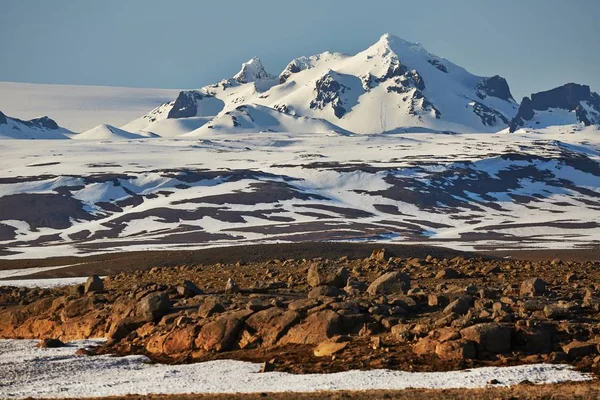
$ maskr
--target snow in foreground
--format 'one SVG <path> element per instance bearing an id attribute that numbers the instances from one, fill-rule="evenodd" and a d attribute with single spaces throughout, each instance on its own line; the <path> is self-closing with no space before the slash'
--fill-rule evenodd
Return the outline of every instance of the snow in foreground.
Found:
<path id="1" fill-rule="evenodd" d="M 301 392 L 331 390 L 361 390 L 423 388 L 475 388 L 486 387 L 491 379 L 496 379 L 503 385 L 514 385 L 526 379 L 536 384 L 591 380 L 588 375 L 575 371 L 570 366 L 542 364 L 500 368 L 492 367 L 441 373 L 417 373 L 381 370 L 365 371 L 353 371 L 331 374 L 294 375 L 285 373 L 259 373 L 261 366 L 257 364 L 237 361 L 219 361 L 177 366 L 147 364 L 144 356 L 132 356 L 120 358 L 104 356 L 91 357 L 74 355 L 75 349 L 95 343 L 92 341 L 71 342 L 68 347 L 56 349 L 36 349 L 34 340 L 0 340 L 0 398 L 48 397 L 70 397 L 109 396 L 131 394 L 223 393 L 246 392 Z"/>

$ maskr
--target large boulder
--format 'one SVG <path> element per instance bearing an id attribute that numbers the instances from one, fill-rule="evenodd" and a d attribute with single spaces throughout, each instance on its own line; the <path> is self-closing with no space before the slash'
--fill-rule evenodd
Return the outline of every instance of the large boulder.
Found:
<path id="1" fill-rule="evenodd" d="M 181 329 L 175 329 L 167 335 L 163 343 L 163 353 L 169 355 L 176 355 L 190 351 L 194 348 L 194 344 L 197 332 L 197 326 L 188 326 Z"/>
<path id="2" fill-rule="evenodd" d="M 336 312 L 329 310 L 324 310 L 310 314 L 303 323 L 293 326 L 281 340 L 280 344 L 316 344 L 341 333 L 342 327 L 342 318 Z"/>
<path id="3" fill-rule="evenodd" d="M 152 293 L 141 299 L 136 306 L 136 316 L 138 320 L 150 322 L 152 321 L 157 322 L 170 311 L 171 306 L 169 296 L 165 293 L 157 292 L 159 293 Z"/>
<path id="4" fill-rule="evenodd" d="M 270 345 L 274 344 L 286 333 L 288 329 L 298 321 L 300 316 L 297 312 L 276 307 L 274 307 L 255 313 L 246 320 L 246 325 L 258 334 L 262 339 L 263 343 Z"/>
<path id="5" fill-rule="evenodd" d="M 244 325 L 244 324 L 240 319 L 230 316 L 224 316 L 203 326 L 195 340 L 196 347 L 211 352 L 218 352 L 231 350 L 236 341 Z"/>
<path id="6" fill-rule="evenodd" d="M 393 294 L 399 294 L 407 292 L 410 288 L 410 277 L 406 274 L 399 272 L 390 272 L 384 274 L 378 278 L 367 288 L 367 292 L 371 295 L 376 295 L 380 294 L 384 295 Z"/>
<path id="7" fill-rule="evenodd" d="M 331 267 L 321 263 L 313 263 L 309 268 L 307 278 L 307 282 L 311 287 L 330 286 L 341 288 L 345 287 L 348 280 L 348 270 L 344 267 L 338 267 L 340 268 Z"/>
<path id="8" fill-rule="evenodd" d="M 509 327 L 501 325 L 497 323 L 482 323 L 465 328 L 460 331 L 462 338 L 476 343 L 479 352 L 502 353 L 510 351 L 511 347 L 511 330 Z"/>

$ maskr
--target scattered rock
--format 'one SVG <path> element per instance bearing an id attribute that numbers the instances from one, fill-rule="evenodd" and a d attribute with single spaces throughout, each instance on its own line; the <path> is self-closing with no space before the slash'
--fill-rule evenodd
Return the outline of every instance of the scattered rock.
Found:
<path id="1" fill-rule="evenodd" d="M 310 314 L 303 323 L 293 326 L 280 342 L 282 344 L 317 344 L 336 335 L 341 334 L 342 320 L 338 314 L 330 310 L 324 310 Z"/>
<path id="2" fill-rule="evenodd" d="M 225 289 L 225 294 L 235 294 L 240 292 L 240 290 L 238 286 L 232 278 L 229 278 L 226 284 Z"/>
<path id="3" fill-rule="evenodd" d="M 457 339 L 459 340 L 454 340 L 442 342 L 437 344 L 435 348 L 435 352 L 441 360 L 460 360 L 473 359 L 477 357 L 477 352 L 474 343 L 468 340 L 462 339 Z"/>
<path id="4" fill-rule="evenodd" d="M 40 343 L 35 347 L 42 348 L 57 348 L 64 347 L 65 345 L 62 341 L 54 338 L 45 338 L 40 341 Z"/>
<path id="5" fill-rule="evenodd" d="M 520 289 L 520 294 L 523 296 L 540 296 L 544 294 L 546 290 L 546 283 L 542 279 L 538 278 L 532 278 L 522 282 Z"/>
<path id="6" fill-rule="evenodd" d="M 256 313 L 251 316 L 245 321 L 246 325 L 259 334 L 265 344 L 270 345 L 274 345 L 288 330 L 292 326 L 297 323 L 301 316 L 297 312 L 274 307 Z"/>
<path id="7" fill-rule="evenodd" d="M 462 338 L 469 340 L 477 344 L 478 351 L 486 351 L 492 353 L 502 353 L 510 351 L 511 347 L 511 328 L 495 323 L 482 323 L 465 328 L 460 331 Z"/>
<path id="8" fill-rule="evenodd" d="M 233 317 L 228 316 L 219 318 L 216 320 L 205 325 L 201 328 L 200 332 L 195 340 L 196 347 L 208 351 L 214 351 L 216 352 L 227 351 L 231 349 L 235 343 L 238 335 L 241 331 L 244 325 L 244 323 L 238 319 Z"/>
<path id="9" fill-rule="evenodd" d="M 435 278 L 438 279 L 455 279 L 460 277 L 460 273 L 454 269 L 452 268 L 445 268 L 436 274 Z"/>
<path id="10" fill-rule="evenodd" d="M 346 286 L 348 279 L 348 270 L 344 267 L 330 267 L 321 263 L 315 262 L 309 268 L 307 278 L 307 283 L 313 288 L 321 286 L 332 286 L 338 288 L 342 288 Z"/>
<path id="11" fill-rule="evenodd" d="M 394 294 L 399 294 L 407 292 L 410 288 L 410 277 L 404 273 L 398 272 L 391 272 L 384 274 L 378 278 L 367 288 L 367 292 L 371 295 L 376 295 L 381 294 L 385 295 Z"/>
<path id="12" fill-rule="evenodd" d="M 332 286 L 317 286 L 310 291 L 308 295 L 308 298 L 330 297 L 336 297 L 340 295 L 341 293 L 340 289 L 336 287 Z"/>
<path id="13" fill-rule="evenodd" d="M 215 314 L 224 312 L 225 308 L 218 299 L 213 297 L 208 297 L 210 298 L 205 299 L 203 303 L 199 307 L 198 312 L 199 316 L 203 318 L 207 318 Z"/>
<path id="14" fill-rule="evenodd" d="M 597 344 L 595 343 L 581 342 L 576 340 L 564 346 L 563 345 L 563 350 L 569 357 L 573 358 L 577 358 L 586 356 L 596 354 L 597 350 Z"/>
<path id="15" fill-rule="evenodd" d="M 152 293 L 142 299 L 137 305 L 137 316 L 140 317 L 142 321 L 152 321 L 157 322 L 170 311 L 171 306 L 169 296 L 165 293 Z"/>
<path id="16" fill-rule="evenodd" d="M 370 258 L 372 260 L 379 261 L 383 261 L 387 260 L 390 256 L 390 254 L 384 249 L 376 249 L 372 251 Z"/>
<path id="17" fill-rule="evenodd" d="M 103 291 L 104 289 L 104 283 L 102 279 L 97 275 L 92 275 L 94 276 L 89 277 L 86 282 L 84 286 L 84 293 L 99 292 Z"/>
<path id="18" fill-rule="evenodd" d="M 443 310 L 444 314 L 450 314 L 454 313 L 459 315 L 463 315 L 467 313 L 472 306 L 472 298 L 468 297 L 461 297 L 448 304 Z"/>
<path id="19" fill-rule="evenodd" d="M 314 350 L 314 355 L 317 357 L 325 357 L 330 356 L 343 350 L 348 346 L 348 342 L 342 342 L 324 341 L 319 344 Z"/>

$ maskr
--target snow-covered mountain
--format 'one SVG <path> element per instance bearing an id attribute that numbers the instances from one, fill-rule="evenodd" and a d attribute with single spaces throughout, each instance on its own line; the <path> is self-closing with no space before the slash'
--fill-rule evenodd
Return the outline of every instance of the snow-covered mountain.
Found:
<path id="1" fill-rule="evenodd" d="M 55 121 L 46 116 L 32 119 L 27 121 L 7 116 L 0 111 L 0 138 L 23 139 L 68 139 L 66 135 L 71 133 L 69 130 L 59 127 Z"/>
<path id="2" fill-rule="evenodd" d="M 420 45 L 386 34 L 374 45 L 353 56 L 328 52 L 291 61 L 277 78 L 267 73 L 258 57 L 248 61 L 234 77 L 196 90 L 181 92 L 175 101 L 163 104 L 142 117 L 124 126 L 124 130 L 132 132 L 150 132 L 163 136 L 201 136 L 215 131 L 280 130 L 300 133 L 330 130 L 341 132 L 366 133 L 383 133 L 406 132 L 417 128 L 429 131 L 478 132 L 496 132 L 506 128 L 517 113 L 518 105 L 513 98 L 506 80 L 498 76 L 488 78 L 476 76 L 453 63 L 430 53 Z M 266 125 L 252 120 L 253 112 L 268 116 Z M 246 119 L 249 123 L 235 123 L 238 118 Z"/>
<path id="3" fill-rule="evenodd" d="M 510 132 L 514 132 L 520 129 L 542 129 L 557 126 L 571 126 L 574 130 L 583 126 L 600 125 L 600 95 L 591 91 L 590 87 L 573 83 L 569 83 L 560 87 L 547 91 L 532 94 L 531 98 L 525 97 L 522 101 L 518 113 L 511 122 Z"/>
<path id="4" fill-rule="evenodd" d="M 160 137 L 209 137 L 218 133 L 256 133 L 260 132 L 366 134 L 395 133 L 434 133 L 441 132 L 480 133 L 551 130 L 562 133 L 578 131 L 589 125 L 595 131 L 600 123 L 600 97 L 587 86 L 570 84 L 524 98 L 522 104 L 516 102 L 505 79 L 499 76 L 487 77 L 476 76 L 448 60 L 430 53 L 417 43 L 412 43 L 386 33 L 375 44 L 355 55 L 328 52 L 292 60 L 279 75 L 268 74 L 259 58 L 255 57 L 244 63 L 238 73 L 232 77 L 196 90 L 175 91 L 148 89 L 66 87 L 58 90 L 56 85 L 39 85 L 0 83 L 0 104 L 29 117 L 42 110 L 54 116 L 54 110 L 70 129 L 74 118 L 82 133 L 71 136 L 69 131 L 52 129 L 37 119 L 0 125 L 0 138 L 65 138 L 103 140 Z M 134 120 L 130 119 L 151 108 L 156 108 Z M 177 94 L 174 100 L 164 102 Z"/>

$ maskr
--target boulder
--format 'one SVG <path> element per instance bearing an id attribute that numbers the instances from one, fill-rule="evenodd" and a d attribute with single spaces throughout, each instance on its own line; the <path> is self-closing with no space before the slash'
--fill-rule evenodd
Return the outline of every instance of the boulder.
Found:
<path id="1" fill-rule="evenodd" d="M 455 279 L 460 277 L 460 273 L 454 269 L 452 268 L 445 268 L 436 274 L 435 277 L 437 279 Z"/>
<path id="2" fill-rule="evenodd" d="M 336 297 L 340 295 L 341 295 L 342 291 L 336 287 L 332 286 L 318 286 L 314 288 L 308 293 L 308 298 L 313 299 L 313 298 L 326 297 Z"/>
<path id="3" fill-rule="evenodd" d="M 322 310 L 311 314 L 300 324 L 293 326 L 281 340 L 280 344 L 317 344 L 338 334 L 342 334 L 342 319 L 336 312 L 329 310 Z"/>
<path id="4" fill-rule="evenodd" d="M 435 352 L 441 360 L 461 360 L 472 359 L 476 358 L 477 354 L 476 348 L 473 342 L 463 339 L 457 339 L 459 340 L 454 340 L 442 342 L 437 344 L 435 348 Z"/>
<path id="5" fill-rule="evenodd" d="M 454 313 L 459 315 L 463 315 L 467 313 L 471 309 L 472 305 L 472 298 L 467 296 L 462 296 L 464 297 L 460 297 L 447 305 L 443 310 L 444 314 L 450 314 Z"/>
<path id="6" fill-rule="evenodd" d="M 197 331 L 197 326 L 189 326 L 181 329 L 176 329 L 170 332 L 163 341 L 163 353 L 171 356 L 187 352 L 193 350 Z"/>
<path id="7" fill-rule="evenodd" d="M 84 286 L 84 293 L 99 292 L 103 291 L 104 289 L 104 284 L 102 279 L 97 275 L 92 275 L 94 276 L 89 277 L 86 282 Z"/>
<path id="8" fill-rule="evenodd" d="M 240 290 L 238 286 L 232 278 L 229 278 L 226 284 L 225 289 L 225 294 L 235 294 L 240 292 Z"/>
<path id="9" fill-rule="evenodd" d="M 379 261 L 383 261 L 387 260 L 390 256 L 388 252 L 384 249 L 376 249 L 372 251 L 370 258 L 372 260 Z"/>
<path id="10" fill-rule="evenodd" d="M 204 294 L 205 293 L 192 282 L 188 280 L 185 280 L 182 284 L 182 285 L 177 287 L 177 290 L 178 294 L 184 297 L 191 297 Z"/>
<path id="11" fill-rule="evenodd" d="M 348 270 L 344 267 L 335 268 L 319 263 L 313 263 L 309 268 L 307 278 L 308 285 L 312 287 L 327 286 L 332 286 L 338 288 L 342 288 L 346 286 L 348 279 Z"/>
<path id="12" fill-rule="evenodd" d="M 552 336 L 549 330 L 543 327 L 532 327 L 530 328 L 517 330 L 515 333 L 515 342 L 520 349 L 526 353 L 533 354 L 546 354 L 550 352 L 552 348 Z"/>
<path id="13" fill-rule="evenodd" d="M 390 272 L 384 274 L 378 278 L 367 288 L 367 292 L 371 295 L 379 295 L 398 294 L 407 292 L 410 288 L 410 277 L 406 274 L 399 272 Z"/>
<path id="14" fill-rule="evenodd" d="M 267 301 L 256 298 L 252 299 L 250 299 L 246 305 L 246 309 L 253 311 L 259 311 L 267 309 L 272 307 L 273 305 Z"/>
<path id="15" fill-rule="evenodd" d="M 314 299 L 299 299 L 291 302 L 288 306 L 289 309 L 292 310 L 300 312 L 304 312 L 315 307 L 319 306 L 320 302 Z"/>
<path id="16" fill-rule="evenodd" d="M 544 294 L 546 290 L 546 283 L 542 279 L 538 278 L 532 278 L 527 280 L 523 281 L 520 287 L 520 294 L 523 296 L 540 296 Z"/>
<path id="17" fill-rule="evenodd" d="M 413 352 L 418 355 L 422 355 L 435 354 L 436 348 L 440 341 L 438 341 L 429 337 L 426 337 L 419 340 L 413 347 Z"/>
<path id="18" fill-rule="evenodd" d="M 151 322 L 152 321 L 157 322 L 170 311 L 171 306 L 169 296 L 165 293 L 158 292 L 156 293 L 152 293 L 141 299 L 136 306 L 136 316 L 143 321 Z"/>
<path id="19" fill-rule="evenodd" d="M 578 358 L 594 354 L 597 352 L 595 343 L 582 342 L 575 340 L 568 344 L 563 347 L 563 351 L 571 358 Z"/>
<path id="20" fill-rule="evenodd" d="M 194 342 L 197 348 L 212 352 L 218 352 L 230 350 L 236 342 L 239 334 L 245 324 L 240 320 L 230 316 L 225 316 L 218 319 L 203 326 L 200 331 Z"/>
<path id="21" fill-rule="evenodd" d="M 348 342 L 343 342 L 323 341 L 314 349 L 313 354 L 317 357 L 324 357 L 331 356 L 341 351 L 347 347 Z"/>
<path id="22" fill-rule="evenodd" d="M 510 351 L 511 347 L 511 330 L 509 327 L 501 325 L 497 323 L 482 323 L 465 328 L 460 331 L 462 338 L 476 343 L 479 352 L 502 353 Z"/>
<path id="23" fill-rule="evenodd" d="M 37 346 L 39 348 L 57 348 L 64 347 L 65 345 L 62 341 L 54 338 L 43 338 Z"/>
<path id="24" fill-rule="evenodd" d="M 221 313 L 225 311 L 224 307 L 218 299 L 214 297 L 208 297 L 199 307 L 198 311 L 198 315 L 203 318 L 207 318 L 217 313 Z"/>
<path id="25" fill-rule="evenodd" d="M 297 312 L 291 310 L 287 311 L 282 308 L 273 307 L 256 313 L 251 316 L 245 321 L 246 325 L 258 334 L 262 339 L 263 343 L 270 345 L 274 345 L 287 331 L 291 327 L 299 320 L 300 316 Z"/>
<path id="26" fill-rule="evenodd" d="M 563 305 L 555 304 L 551 304 L 544 306 L 543 310 L 544 314 L 548 319 L 559 320 L 564 319 L 568 319 L 571 315 L 569 307 Z"/>
<path id="27" fill-rule="evenodd" d="M 433 307 L 445 307 L 449 304 L 449 300 L 448 296 L 437 294 L 431 294 L 429 295 L 428 296 L 428 306 Z"/>

